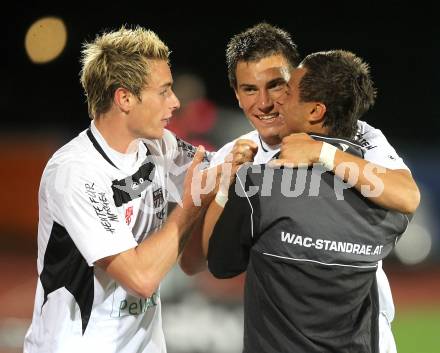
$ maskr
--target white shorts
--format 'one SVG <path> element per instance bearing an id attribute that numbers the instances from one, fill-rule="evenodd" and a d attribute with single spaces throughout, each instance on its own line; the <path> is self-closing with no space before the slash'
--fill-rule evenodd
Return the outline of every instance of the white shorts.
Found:
<path id="1" fill-rule="evenodd" d="M 379 353 L 397 353 L 397 349 L 389 321 L 383 313 L 379 313 Z"/>

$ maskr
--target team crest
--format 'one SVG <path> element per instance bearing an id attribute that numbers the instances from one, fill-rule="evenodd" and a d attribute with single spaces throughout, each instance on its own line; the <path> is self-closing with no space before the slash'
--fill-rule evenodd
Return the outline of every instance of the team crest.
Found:
<path id="1" fill-rule="evenodd" d="M 131 222 L 131 218 L 133 214 L 133 206 L 131 206 L 127 208 L 125 212 L 125 217 L 126 223 L 128 226 Z"/>

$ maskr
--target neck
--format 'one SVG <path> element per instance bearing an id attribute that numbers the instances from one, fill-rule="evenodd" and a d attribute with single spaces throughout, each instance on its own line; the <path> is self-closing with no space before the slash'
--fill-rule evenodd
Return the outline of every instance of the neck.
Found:
<path id="1" fill-rule="evenodd" d="M 104 114 L 94 119 L 94 123 L 99 132 L 111 148 L 121 153 L 132 153 L 137 151 L 137 138 L 133 137 L 129 132 L 126 127 L 121 118 L 113 115 L 108 115 L 108 117 Z"/>
<path id="2" fill-rule="evenodd" d="M 322 125 L 318 126 L 310 126 L 312 127 L 308 129 L 307 133 L 312 134 L 314 133 L 317 134 L 328 136 L 329 134 L 329 130 L 327 127 L 323 127 Z"/>
<path id="3" fill-rule="evenodd" d="M 329 127 L 324 125 L 325 120 L 324 121 L 324 118 L 314 121 L 315 120 L 308 121 L 308 122 L 305 128 L 307 133 L 314 133 L 324 135 L 329 135 Z"/>
<path id="4" fill-rule="evenodd" d="M 316 134 L 328 136 L 329 135 L 329 131 L 328 127 L 326 127 L 322 126 L 322 123 L 318 124 L 309 124 L 311 123 L 307 124 L 308 125 L 298 127 L 298 128 L 290 130 L 285 130 L 279 135 L 278 142 L 274 143 L 274 145 L 276 144 L 280 144 L 283 138 L 292 134 L 304 133 L 311 134 Z M 265 140 L 263 140 L 266 144 L 271 145 L 273 145 Z"/>
<path id="5" fill-rule="evenodd" d="M 281 138 L 277 136 L 266 137 L 260 136 L 263 142 L 267 144 L 267 145 L 271 147 L 275 147 L 279 145 L 281 142 Z"/>

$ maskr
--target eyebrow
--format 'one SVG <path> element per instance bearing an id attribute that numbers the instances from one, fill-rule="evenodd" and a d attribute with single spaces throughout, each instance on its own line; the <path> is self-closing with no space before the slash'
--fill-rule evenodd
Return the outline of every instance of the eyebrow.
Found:
<path id="1" fill-rule="evenodd" d="M 257 85 L 249 84 L 241 84 L 240 83 L 239 88 L 255 88 L 256 86 Z"/>
<path id="2" fill-rule="evenodd" d="M 270 81 L 265 85 L 268 87 L 272 87 L 278 84 L 282 83 L 284 83 L 282 84 L 287 83 L 285 79 L 281 77 L 277 78 L 276 78 Z"/>
<path id="3" fill-rule="evenodd" d="M 167 82 L 161 85 L 160 88 L 162 88 L 171 87 L 173 83 L 174 82 L 169 81 L 171 82 Z"/>
<path id="4" fill-rule="evenodd" d="M 270 88 L 278 84 L 283 83 L 287 83 L 285 79 L 281 77 L 279 77 L 268 81 L 265 86 Z M 251 84 L 245 84 L 245 83 L 239 85 L 239 88 L 253 88 L 257 87 L 257 85 Z"/>

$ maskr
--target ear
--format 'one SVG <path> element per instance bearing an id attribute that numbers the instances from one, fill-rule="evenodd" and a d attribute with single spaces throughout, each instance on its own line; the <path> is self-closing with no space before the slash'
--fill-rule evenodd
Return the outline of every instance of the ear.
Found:
<path id="1" fill-rule="evenodd" d="M 320 123 L 323 122 L 326 111 L 326 107 L 325 104 L 318 102 L 311 103 L 311 104 L 309 116 L 309 122 L 312 124 Z"/>
<path id="2" fill-rule="evenodd" d="M 133 98 L 134 98 L 131 92 L 124 88 L 117 88 L 114 94 L 114 100 L 113 98 L 114 103 L 122 112 L 127 113 L 130 111 L 133 103 Z"/>

